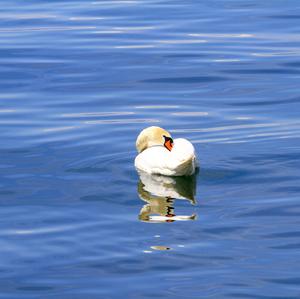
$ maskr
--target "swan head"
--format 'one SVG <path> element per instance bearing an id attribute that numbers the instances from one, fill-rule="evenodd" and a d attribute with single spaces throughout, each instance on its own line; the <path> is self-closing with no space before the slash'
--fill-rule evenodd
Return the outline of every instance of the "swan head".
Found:
<path id="1" fill-rule="evenodd" d="M 169 150 L 170 151 L 172 150 L 173 144 L 173 140 L 169 132 L 162 128 L 155 126 L 151 126 L 141 131 L 141 132 L 138 136 L 136 142 L 136 146 L 137 150 L 139 153 L 152 146 L 156 146 L 159 145 L 163 146 Z"/>

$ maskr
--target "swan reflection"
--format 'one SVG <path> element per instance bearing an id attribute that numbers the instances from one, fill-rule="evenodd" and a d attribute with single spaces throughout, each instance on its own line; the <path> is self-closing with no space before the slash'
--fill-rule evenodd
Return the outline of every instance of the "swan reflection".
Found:
<path id="1" fill-rule="evenodd" d="M 139 218 L 141 221 L 158 223 L 163 222 L 186 221 L 196 219 L 196 214 L 186 215 L 178 215 L 175 212 L 175 200 L 184 200 L 189 201 L 190 204 L 195 205 L 196 201 L 195 197 L 196 191 L 196 176 L 182 177 L 169 177 L 157 175 L 151 175 L 143 172 L 139 172 L 140 179 L 138 185 L 138 193 L 140 198 L 147 203 L 140 209 Z"/>

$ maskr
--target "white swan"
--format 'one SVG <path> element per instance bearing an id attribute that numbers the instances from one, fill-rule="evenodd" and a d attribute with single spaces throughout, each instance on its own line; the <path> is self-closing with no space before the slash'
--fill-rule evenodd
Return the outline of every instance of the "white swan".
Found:
<path id="1" fill-rule="evenodd" d="M 136 141 L 136 147 L 139 153 L 135 160 L 135 166 L 138 170 L 146 172 L 150 174 L 159 174 L 169 176 L 182 176 L 194 174 L 197 165 L 195 150 L 192 144 L 188 140 L 181 138 L 175 139 L 173 140 L 169 132 L 159 127 L 151 126 L 141 131 Z"/>

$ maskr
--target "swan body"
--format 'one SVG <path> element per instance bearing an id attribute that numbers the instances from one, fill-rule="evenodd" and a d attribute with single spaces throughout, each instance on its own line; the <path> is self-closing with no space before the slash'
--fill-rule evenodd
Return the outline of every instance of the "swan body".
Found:
<path id="1" fill-rule="evenodd" d="M 139 152 L 138 156 L 135 159 L 135 167 L 139 170 L 151 174 L 159 174 L 167 176 L 185 176 L 194 174 L 197 164 L 195 150 L 191 142 L 182 138 L 172 140 L 170 133 L 163 129 L 158 127 L 150 127 L 143 130 L 140 134 L 137 139 L 136 145 Z"/>

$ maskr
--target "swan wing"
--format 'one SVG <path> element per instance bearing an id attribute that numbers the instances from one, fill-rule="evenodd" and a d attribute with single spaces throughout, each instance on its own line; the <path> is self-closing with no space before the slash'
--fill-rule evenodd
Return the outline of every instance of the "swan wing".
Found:
<path id="1" fill-rule="evenodd" d="M 172 173 L 169 168 L 168 162 L 170 158 L 170 153 L 166 148 L 159 146 L 155 146 L 145 150 L 141 153 L 135 158 L 135 166 L 138 170 L 146 172 L 150 174 L 155 174 L 172 175 Z"/>
<path id="2" fill-rule="evenodd" d="M 195 172 L 196 164 L 197 164 L 196 159 L 195 151 L 193 146 L 188 140 L 181 138 L 174 140 L 174 146 L 171 152 L 165 148 L 161 146 L 155 146 L 147 149 L 138 155 L 135 160 L 135 165 L 137 169 L 151 174 L 160 174 L 168 176 L 178 176 L 191 175 Z"/>

